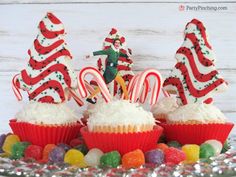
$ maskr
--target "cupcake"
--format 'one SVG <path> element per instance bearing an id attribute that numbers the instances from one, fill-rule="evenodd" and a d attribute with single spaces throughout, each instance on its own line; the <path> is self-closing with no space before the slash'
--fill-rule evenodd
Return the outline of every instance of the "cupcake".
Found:
<path id="1" fill-rule="evenodd" d="M 155 125 L 155 120 L 151 112 L 145 111 L 142 107 L 135 103 L 131 103 L 126 100 L 115 100 L 108 103 L 102 102 L 97 103 L 94 109 L 91 110 L 91 114 L 88 120 L 87 127 L 82 128 L 81 131 L 86 143 L 89 148 L 98 148 L 106 152 L 114 150 L 118 150 L 122 154 L 134 150 L 138 148 L 143 150 L 144 152 L 153 148 L 154 148 L 162 131 L 161 127 Z"/>
<path id="2" fill-rule="evenodd" d="M 163 84 L 164 90 L 170 93 L 175 93 L 179 107 L 174 111 L 168 114 L 167 122 L 162 124 L 167 140 L 176 140 L 183 144 L 200 144 L 209 139 L 215 139 L 224 143 L 233 127 L 233 124 L 228 122 L 222 112 L 214 106 L 212 105 L 213 99 L 213 95 L 219 93 L 224 92 L 227 88 L 228 83 L 223 78 L 216 69 L 215 64 L 216 59 L 214 53 L 210 44 L 209 44 L 207 31 L 202 22 L 196 19 L 194 19 L 187 24 L 184 32 L 185 38 L 183 44 L 177 51 L 175 57 L 177 61 L 176 65 L 171 71 L 170 77 L 166 78 Z"/>
<path id="3" fill-rule="evenodd" d="M 81 125 L 77 120 L 72 111 L 64 105 L 67 102 L 71 96 L 75 99 L 77 103 L 82 104 L 82 103 L 75 93 L 78 86 L 76 73 L 72 68 L 70 62 L 72 58 L 64 39 L 65 33 L 64 27 L 61 21 L 56 16 L 51 13 L 47 13 L 45 17 L 40 22 L 38 27 L 39 29 L 39 33 L 33 43 L 33 46 L 28 51 L 29 57 L 29 61 L 25 69 L 23 70 L 13 78 L 13 90 L 18 100 L 22 99 L 20 89 L 28 92 L 30 103 L 26 106 L 16 115 L 15 119 L 10 120 L 10 125 L 14 133 L 18 135 L 23 141 L 28 141 L 35 145 L 45 146 L 46 144 L 69 143 L 70 140 L 78 136 Z"/>
<path id="4" fill-rule="evenodd" d="M 151 111 L 152 112 L 155 119 L 161 122 L 166 122 L 166 121 L 168 114 L 172 112 L 178 108 L 178 105 L 175 97 L 165 97 L 163 98 L 154 105 L 152 106 Z"/>
<path id="5" fill-rule="evenodd" d="M 10 121 L 10 125 L 14 133 L 18 135 L 22 141 L 27 141 L 33 144 L 38 145 L 43 147 L 48 144 L 52 144 L 65 143 L 69 144 L 70 141 L 78 136 L 81 125 L 78 121 L 78 119 L 74 113 L 71 109 L 67 107 L 65 103 L 57 104 L 44 103 L 34 102 L 30 102 L 21 110 L 15 115 L 15 119 Z"/>
<path id="6" fill-rule="evenodd" d="M 182 144 L 200 144 L 210 139 L 214 139 L 219 140 L 223 144 L 227 138 L 230 132 L 233 127 L 232 123 L 227 122 L 227 118 L 224 115 L 218 108 L 211 104 L 201 103 L 203 104 L 189 104 L 181 106 L 174 111 L 168 114 L 167 122 L 162 124 L 164 128 L 166 137 L 168 141 L 176 140 Z"/>

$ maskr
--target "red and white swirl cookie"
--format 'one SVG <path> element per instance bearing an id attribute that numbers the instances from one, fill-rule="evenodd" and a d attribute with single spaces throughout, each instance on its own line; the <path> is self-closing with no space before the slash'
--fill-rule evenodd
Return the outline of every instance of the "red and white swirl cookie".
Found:
<path id="1" fill-rule="evenodd" d="M 212 95 L 217 92 L 222 92 L 227 88 L 227 84 L 223 78 L 219 74 L 214 64 L 215 58 L 212 48 L 208 41 L 208 36 L 205 28 L 202 22 L 196 19 L 194 19 L 187 24 L 184 32 L 185 36 L 184 42 L 181 47 L 177 51 L 175 57 L 177 59 L 177 63 L 171 72 L 170 76 L 165 80 L 163 85 L 164 89 L 172 93 L 177 93 L 178 97 L 178 103 L 184 105 L 190 103 L 208 103 L 212 102 Z"/>
<path id="2" fill-rule="evenodd" d="M 39 29 L 39 33 L 36 38 L 32 47 L 28 51 L 29 57 L 29 62 L 26 68 L 22 70 L 18 78 L 18 87 L 22 89 L 27 91 L 29 95 L 29 99 L 34 101 L 50 103 L 60 103 L 65 101 L 68 96 L 64 90 L 77 87 L 77 78 L 76 74 L 70 65 L 70 59 L 72 59 L 71 53 L 67 48 L 67 46 L 64 40 L 65 32 L 64 27 L 62 23 L 56 16 L 51 13 L 47 13 L 47 14 L 40 22 L 38 27 Z"/>

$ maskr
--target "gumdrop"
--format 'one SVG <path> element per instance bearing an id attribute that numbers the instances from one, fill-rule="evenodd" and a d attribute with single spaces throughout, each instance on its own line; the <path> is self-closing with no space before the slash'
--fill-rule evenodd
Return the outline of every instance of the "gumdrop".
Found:
<path id="1" fill-rule="evenodd" d="M 84 159 L 87 165 L 93 167 L 94 167 L 99 165 L 101 156 L 104 154 L 100 149 L 94 148 L 92 149 L 90 149 L 88 153 L 85 155 Z"/>
<path id="2" fill-rule="evenodd" d="M 31 144 L 28 142 L 19 142 L 15 143 L 12 147 L 12 150 L 11 155 L 12 153 L 11 158 L 14 159 L 19 159 L 23 157 L 24 155 L 24 153 L 25 149 Z"/>
<path id="3" fill-rule="evenodd" d="M 160 165 L 164 162 L 164 155 L 163 151 L 158 149 L 153 149 L 155 150 L 147 151 L 145 154 L 145 159 L 146 163 L 150 163 Z"/>
<path id="4" fill-rule="evenodd" d="M 44 147 L 43 152 L 43 158 L 42 158 L 44 162 L 48 162 L 49 158 L 49 153 L 56 147 L 58 147 L 54 144 L 48 144 Z"/>
<path id="5" fill-rule="evenodd" d="M 120 153 L 117 151 L 110 151 L 112 152 L 105 153 L 105 154 L 101 156 L 100 161 L 101 168 L 102 167 L 111 167 L 115 168 L 120 165 L 121 159 Z"/>
<path id="6" fill-rule="evenodd" d="M 223 147 L 221 142 L 216 140 L 207 140 L 205 143 L 212 145 L 212 147 L 213 147 L 215 151 L 215 155 L 219 155 L 221 152 Z"/>
<path id="7" fill-rule="evenodd" d="M 88 149 L 86 145 L 85 144 L 81 144 L 73 148 L 79 150 L 81 152 L 85 155 L 88 153 Z"/>
<path id="8" fill-rule="evenodd" d="M 192 144 L 186 144 L 188 145 L 184 145 L 182 148 L 183 151 L 186 155 L 186 162 L 189 163 L 193 163 L 199 160 L 200 147 L 198 145 Z"/>
<path id="9" fill-rule="evenodd" d="M 221 153 L 224 153 L 230 149 L 230 145 L 229 145 L 228 141 L 225 141 L 225 142 L 222 149 Z"/>
<path id="10" fill-rule="evenodd" d="M 170 147 L 178 148 L 181 148 L 182 145 L 178 142 L 176 141 L 171 141 L 166 144 Z"/>
<path id="11" fill-rule="evenodd" d="M 178 164 L 183 161 L 186 160 L 186 156 L 184 152 L 182 150 L 172 147 L 169 148 L 164 151 L 165 158 L 165 162 L 167 163 Z"/>
<path id="12" fill-rule="evenodd" d="M 212 145 L 206 143 L 202 143 L 204 144 L 201 144 L 200 149 L 200 158 L 207 158 L 211 157 L 215 155 L 215 151 Z"/>
<path id="13" fill-rule="evenodd" d="M 50 151 L 48 158 L 50 162 L 57 163 L 62 163 L 64 160 L 65 150 L 63 148 L 59 147 L 56 147 Z"/>
<path id="14" fill-rule="evenodd" d="M 30 145 L 25 149 L 24 153 L 24 157 L 27 159 L 31 159 L 40 160 L 42 158 L 43 152 L 43 148 L 39 146 L 35 145 Z"/>
<path id="15" fill-rule="evenodd" d="M 132 151 L 127 153 L 123 155 L 122 160 L 122 165 L 123 167 L 128 169 L 131 168 L 137 168 L 144 164 L 145 164 L 145 160 L 144 153 L 139 149 Z"/>
<path id="16" fill-rule="evenodd" d="M 158 143 L 160 144 L 157 144 L 156 148 L 162 150 L 163 152 L 170 147 L 167 147 L 169 146 L 163 143 Z"/>
<path id="17" fill-rule="evenodd" d="M 72 147 L 75 147 L 79 145 L 84 144 L 84 141 L 80 138 L 76 138 L 71 140 L 69 145 Z"/>
<path id="18" fill-rule="evenodd" d="M 12 146 L 16 143 L 21 141 L 20 140 L 18 136 L 13 134 L 9 135 L 8 135 L 5 140 L 3 144 L 2 148 L 4 152 L 10 155 L 13 155 L 11 154 L 12 150 Z"/>
<path id="19" fill-rule="evenodd" d="M 64 157 L 64 162 L 70 164 L 70 165 L 74 165 L 79 167 L 82 168 L 87 166 L 84 160 L 84 156 L 83 153 L 76 149 L 69 149 L 71 150 L 67 151 Z"/>
<path id="20" fill-rule="evenodd" d="M 6 138 L 6 136 L 7 135 L 4 134 L 0 135 L 0 153 L 3 153 L 4 151 L 3 152 L 2 147 Z"/>
<path id="21" fill-rule="evenodd" d="M 66 152 L 70 149 L 72 148 L 68 145 L 63 143 L 60 143 L 56 146 L 63 148 L 65 151 Z"/>

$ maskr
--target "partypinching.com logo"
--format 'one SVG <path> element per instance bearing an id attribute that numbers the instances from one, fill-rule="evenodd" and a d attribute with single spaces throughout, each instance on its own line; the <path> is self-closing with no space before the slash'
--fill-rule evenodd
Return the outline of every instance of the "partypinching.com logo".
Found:
<path id="1" fill-rule="evenodd" d="M 185 5 L 181 4 L 181 6 L 180 4 L 178 8 L 180 12 L 181 11 L 223 11 L 228 10 L 228 7 L 226 6 L 217 6 L 201 5 Z"/>

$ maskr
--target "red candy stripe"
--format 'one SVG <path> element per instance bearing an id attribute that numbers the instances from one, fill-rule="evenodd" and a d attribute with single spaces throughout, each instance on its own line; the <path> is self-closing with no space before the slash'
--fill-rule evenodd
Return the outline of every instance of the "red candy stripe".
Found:
<path id="1" fill-rule="evenodd" d="M 52 39 L 57 37 L 58 35 L 63 34 L 64 34 L 65 30 L 64 32 L 64 29 L 59 31 L 51 31 L 47 29 L 43 21 L 42 20 L 39 24 L 39 28 L 44 37 L 49 38 L 47 39 Z"/>
<path id="2" fill-rule="evenodd" d="M 185 47 L 182 47 L 178 49 L 177 54 L 181 54 L 185 55 L 188 60 L 188 62 L 190 65 L 190 66 L 195 78 L 199 81 L 201 82 L 205 82 L 210 80 L 219 73 L 215 70 L 214 70 L 207 74 L 204 74 L 200 73 L 196 64 L 192 53 L 191 50 Z M 212 63 L 211 64 L 212 66 Z"/>
<path id="3" fill-rule="evenodd" d="M 50 81 L 44 83 L 39 87 L 31 93 L 29 95 L 29 99 L 31 100 L 35 98 L 37 96 L 44 91 L 49 88 L 49 89 L 53 89 L 57 92 L 60 97 L 62 101 L 62 103 L 65 99 L 64 91 L 62 87 L 61 83 L 58 83 L 60 82 L 54 80 L 50 80 Z M 47 100 L 42 99 L 43 102 L 43 100 L 45 101 Z"/>
<path id="4" fill-rule="evenodd" d="M 196 34 L 190 33 L 192 34 L 186 34 L 186 38 L 188 38 L 192 43 L 195 49 L 195 51 L 198 57 L 198 59 L 202 65 L 207 66 L 209 66 L 214 65 L 212 61 L 204 56 L 201 49 L 199 42 L 199 41 L 195 35 Z"/>
<path id="5" fill-rule="evenodd" d="M 56 59 L 62 56 L 67 56 L 71 58 L 71 56 L 70 52 L 66 49 L 60 49 L 62 50 L 58 51 L 47 58 L 45 60 L 41 61 L 34 60 L 32 56 L 31 55 L 30 51 L 29 50 L 30 59 L 29 63 L 32 68 L 33 69 L 37 69 L 37 70 L 41 69 L 45 67 Z"/>
<path id="6" fill-rule="evenodd" d="M 109 38 L 105 38 L 105 41 L 111 43 L 113 43 L 113 39 Z"/>
<path id="7" fill-rule="evenodd" d="M 47 46 L 43 46 L 39 43 L 38 39 L 35 39 L 34 44 L 34 46 L 36 50 L 39 54 L 46 54 L 50 52 L 61 45 L 62 44 L 64 43 L 64 40 L 59 40 L 52 44 L 53 45 Z"/>
<path id="8" fill-rule="evenodd" d="M 178 63 L 176 66 L 176 68 L 180 70 L 182 74 L 185 79 L 189 92 L 195 97 L 200 97 L 204 96 L 210 92 L 221 84 L 225 82 L 224 81 L 223 79 L 219 79 L 214 82 L 201 90 L 196 89 L 193 85 L 187 69 L 185 65 L 182 63 Z"/>
<path id="9" fill-rule="evenodd" d="M 179 95 L 180 98 L 184 106 L 185 105 L 187 104 L 187 100 L 185 95 L 184 93 L 184 89 L 182 83 L 179 78 L 171 77 L 168 78 L 164 81 L 163 86 L 164 87 L 168 85 L 171 85 L 176 87 L 178 91 Z"/>
<path id="10" fill-rule="evenodd" d="M 63 76 L 63 78 L 68 86 L 69 88 L 71 85 L 71 80 L 70 76 L 68 72 L 68 68 L 65 65 L 61 64 L 56 64 L 50 67 L 46 70 L 39 74 L 38 76 L 34 77 L 30 77 L 27 72 L 26 70 L 22 70 L 21 73 L 23 81 L 28 85 L 33 85 L 41 81 L 41 80 L 49 75 L 54 72 L 60 72 Z"/>
<path id="11" fill-rule="evenodd" d="M 50 96 L 45 96 L 41 97 L 38 101 L 44 103 L 55 103 L 54 100 L 54 98 Z"/>
<path id="12" fill-rule="evenodd" d="M 51 22 L 55 24 L 61 24 L 62 22 L 55 16 L 51 13 L 47 13 L 47 15 Z"/>
<path id="13" fill-rule="evenodd" d="M 203 23 L 196 19 L 194 19 L 189 23 L 192 23 L 196 25 L 201 33 L 202 36 L 207 47 L 211 49 L 212 49 L 212 48 L 209 43 L 208 43 L 206 34 L 206 30 L 203 24 Z"/>
<path id="14" fill-rule="evenodd" d="M 112 28 L 111 32 L 110 30 L 110 35 L 112 35 L 118 32 L 117 31 L 115 28 Z"/>

